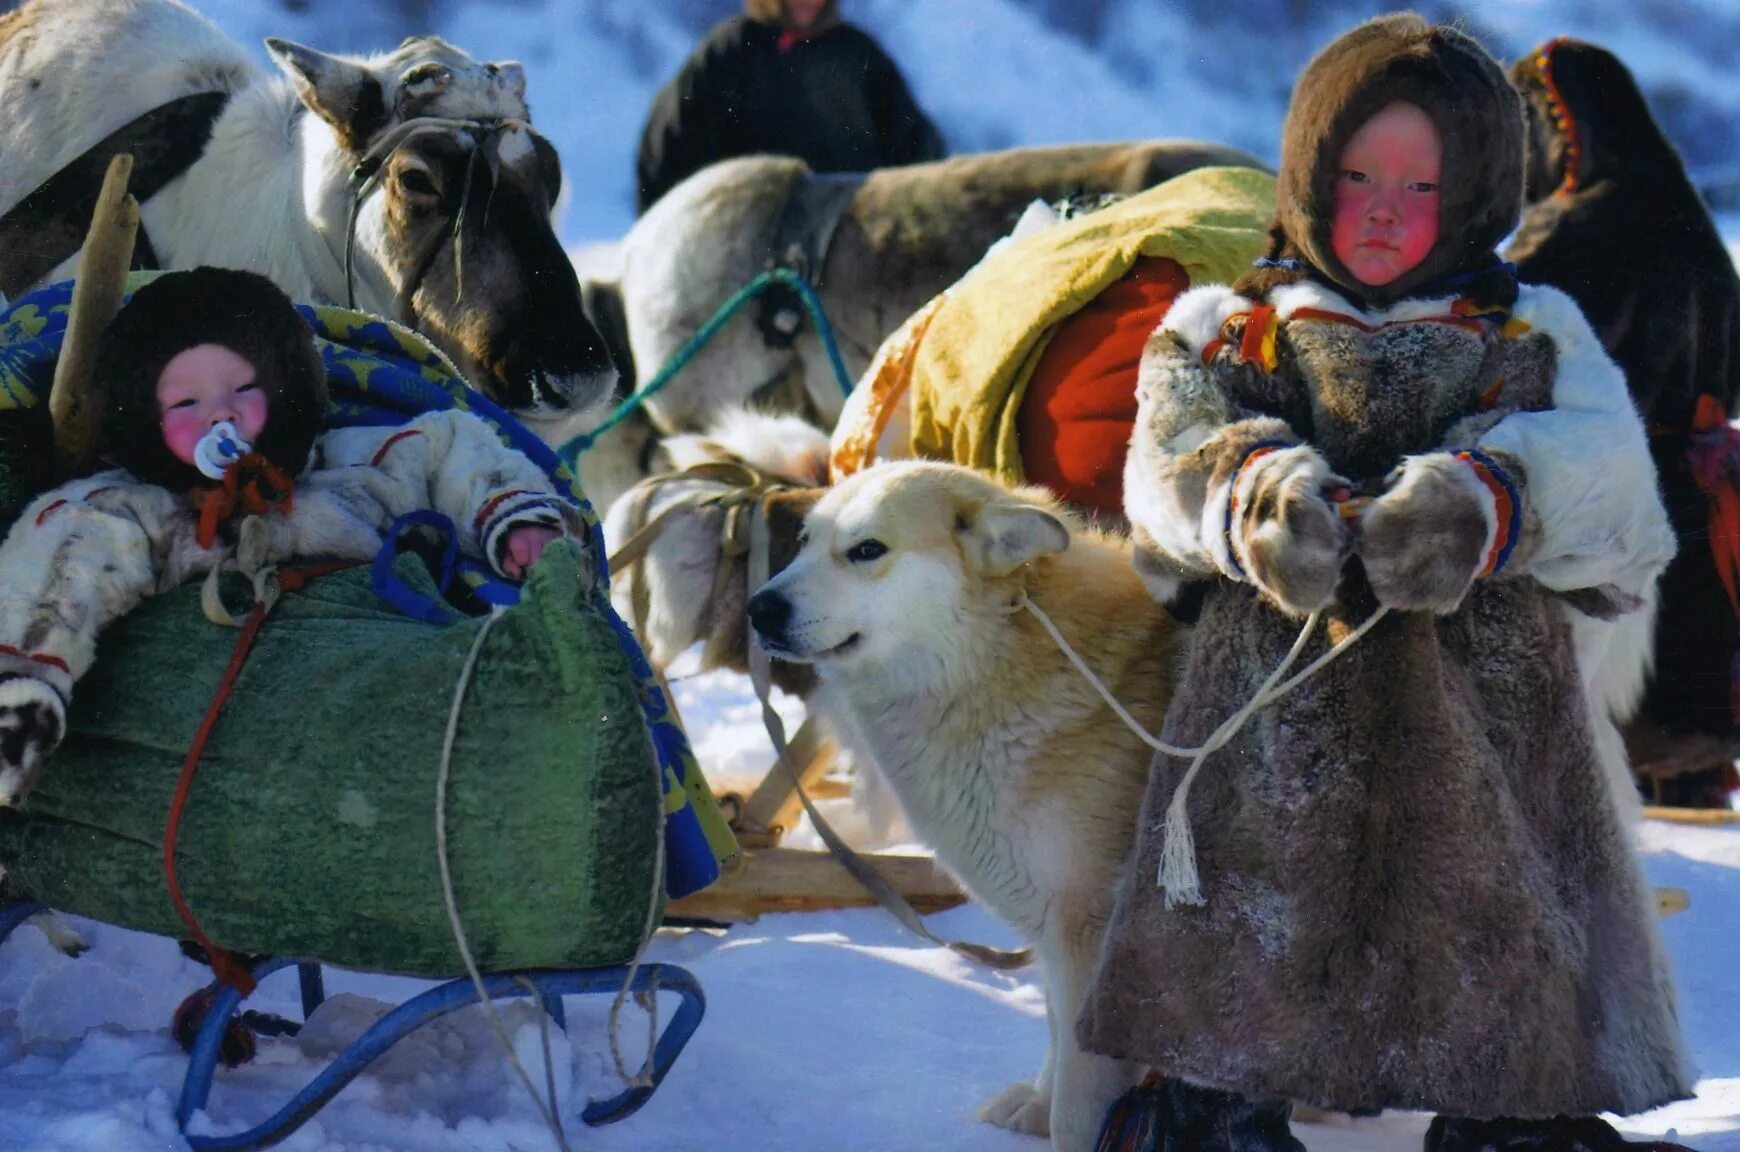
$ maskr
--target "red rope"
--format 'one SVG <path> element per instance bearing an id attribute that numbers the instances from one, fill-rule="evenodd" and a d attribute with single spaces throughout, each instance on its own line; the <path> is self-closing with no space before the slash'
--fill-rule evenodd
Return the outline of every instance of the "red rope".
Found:
<path id="1" fill-rule="evenodd" d="M 204 933 L 181 892 L 176 865 L 176 847 L 182 818 L 195 774 L 206 744 L 234 689 L 235 683 L 267 616 L 269 605 L 265 600 L 257 600 L 244 623 L 214 697 L 192 739 L 169 808 L 165 827 L 163 864 L 169 895 L 178 913 L 197 943 L 204 949 L 219 980 L 248 996 L 257 985 L 247 965 L 233 952 L 216 946 Z M 350 562 L 311 565 L 278 571 L 277 578 L 281 591 L 299 591 L 309 579 L 353 566 Z"/>

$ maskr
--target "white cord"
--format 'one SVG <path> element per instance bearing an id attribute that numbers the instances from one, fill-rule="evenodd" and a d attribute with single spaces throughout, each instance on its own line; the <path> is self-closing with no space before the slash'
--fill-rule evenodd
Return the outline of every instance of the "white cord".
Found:
<path id="1" fill-rule="evenodd" d="M 547 1041 L 544 1047 L 546 1080 L 552 1089 L 548 1102 L 540 1093 L 516 1053 L 469 948 L 458 910 L 448 855 L 445 816 L 446 797 L 458 721 L 462 704 L 484 641 L 503 613 L 498 608 L 485 619 L 472 644 L 460 672 L 444 736 L 436 784 L 435 825 L 437 856 L 444 901 L 457 948 L 496 1036 L 511 1065 L 534 1102 L 563 1152 L 572 1152 L 555 1109 L 553 1060 Z"/>
<path id="2" fill-rule="evenodd" d="M 1208 757 L 1233 739 L 1255 713 L 1293 691 L 1368 634 L 1390 611 L 1382 606 L 1354 630 L 1292 678 L 1276 686 L 1300 656 L 1321 621 L 1321 611 L 1309 615 L 1288 653 L 1246 703 L 1215 729 L 1206 742 L 1195 748 L 1183 748 L 1165 743 L 1149 733 L 1107 689 L 1043 611 L 1022 591 L 1015 605 L 1033 614 L 1070 661 L 1128 728 L 1159 754 L 1188 760 L 1192 763 L 1177 786 L 1167 811 L 1158 884 L 1165 890 L 1168 909 L 1179 903 L 1199 905 L 1203 903 L 1195 862 L 1194 843 L 1186 806 L 1191 785 Z"/>

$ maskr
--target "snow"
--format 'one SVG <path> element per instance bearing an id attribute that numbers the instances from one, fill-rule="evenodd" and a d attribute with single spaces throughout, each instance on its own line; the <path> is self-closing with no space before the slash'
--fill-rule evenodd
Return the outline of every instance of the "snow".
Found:
<path id="1" fill-rule="evenodd" d="M 1043 995 L 1033 972 L 996 973 L 912 937 L 880 909 L 772 916 L 727 930 L 661 931 L 648 956 L 693 971 L 708 995 L 707 1016 L 661 1089 L 640 1113 L 613 1127 L 588 1131 L 577 1120 L 587 1101 L 619 1091 L 608 1044 L 608 996 L 568 998 L 569 1034 L 550 1031 L 559 1107 L 573 1147 L 602 1150 L 707 1148 L 712 1152 L 957 1149 L 961 1152 L 1036 1152 L 1044 1143 L 974 1122 L 977 1104 L 1037 1071 L 1048 1041 Z M 211 976 L 166 939 L 76 920 L 93 947 L 77 960 L 55 952 L 32 926 L 0 942 L 0 1147 L 7 1152 L 133 1152 L 183 1149 L 172 1115 L 187 1062 L 167 1032 L 176 1005 Z M 478 1007 L 445 1016 L 389 1052 L 281 1147 L 296 1152 L 532 1152 L 556 1147 Z M 1700 1152 L 1740 1152 L 1740 989 L 1734 971 L 1740 940 L 1740 829 L 1651 824 L 1641 834 L 1649 879 L 1690 892 L 1691 909 L 1661 922 L 1681 991 L 1686 1040 L 1701 1077 L 1695 1099 L 1621 1122 L 1634 1137 L 1670 1133 Z M 258 1059 L 237 1071 L 221 1073 L 195 1131 L 231 1134 L 266 1118 L 312 1078 L 339 1048 L 391 1007 L 430 985 L 420 980 L 326 969 L 329 998 L 295 1039 L 262 1040 Z M 676 668 L 678 703 L 715 775 L 754 776 L 772 763 L 748 683 L 730 672 L 689 675 Z M 1311 1152 L 1392 1152 L 1417 1149 L 1428 1118 L 1415 1113 L 1297 1125 Z M 544 1083 L 540 1012 L 517 999 L 498 1006 L 518 1058 L 540 1086 Z M 939 934 L 1013 947 L 1016 937 L 975 905 L 933 916 Z M 293 970 L 269 976 L 248 1006 L 296 1019 L 301 1009 Z M 636 1068 L 644 1052 L 647 1019 L 631 1006 L 619 1031 L 624 1060 Z M 801 704 L 782 700 L 788 724 L 801 720 Z M 787 842 L 808 847 L 814 834 L 800 827 Z M 661 1022 L 676 1006 L 668 994 L 660 1002 Z"/>
<path id="2" fill-rule="evenodd" d="M 1406 5 L 1368 0 L 1303 3 L 1257 0 L 1235 8 L 1201 0 L 850 0 L 843 11 L 886 48 L 955 153 L 1075 141 L 1181 136 L 1231 143 L 1273 164 L 1292 78 L 1312 53 L 1359 19 Z M 398 0 L 393 4 L 341 4 L 331 0 L 191 0 L 270 68 L 260 40 L 274 34 L 331 51 L 377 51 L 430 27 L 477 57 L 523 61 L 534 124 L 555 143 L 567 169 L 559 232 L 570 249 L 620 238 L 632 224 L 635 147 L 653 94 L 676 72 L 706 25 L 741 7 L 735 0 Z M 1643 85 L 1695 173 L 1721 170 L 1730 196 L 1740 181 L 1732 160 L 1740 146 L 1740 90 L 1729 79 L 1740 46 L 1740 0 L 1471 0 L 1435 0 L 1415 6 L 1428 15 L 1468 26 L 1496 54 L 1509 60 L 1554 36 L 1578 36 L 1619 51 Z M 1093 35 L 1066 32 L 1072 10 L 1100 14 Z"/>

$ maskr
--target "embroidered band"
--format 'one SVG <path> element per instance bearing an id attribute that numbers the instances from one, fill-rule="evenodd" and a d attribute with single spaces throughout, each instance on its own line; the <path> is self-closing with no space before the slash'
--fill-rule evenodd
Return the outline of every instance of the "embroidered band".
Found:
<path id="1" fill-rule="evenodd" d="M 1483 578 L 1501 571 L 1514 550 L 1521 532 L 1521 503 L 1520 494 L 1511 479 L 1497 463 L 1485 454 L 1476 450 L 1456 452 L 1456 458 L 1468 464 L 1476 476 L 1492 495 L 1495 509 L 1496 529 L 1493 542 L 1476 577 Z"/>
<path id="2" fill-rule="evenodd" d="M 1223 530 L 1229 564 L 1240 579 L 1245 578 L 1246 573 L 1237 555 L 1233 534 L 1233 528 L 1237 513 L 1239 484 L 1246 469 L 1254 462 L 1278 450 L 1289 448 L 1294 446 L 1279 440 L 1265 440 L 1257 443 L 1248 451 L 1230 479 Z"/>

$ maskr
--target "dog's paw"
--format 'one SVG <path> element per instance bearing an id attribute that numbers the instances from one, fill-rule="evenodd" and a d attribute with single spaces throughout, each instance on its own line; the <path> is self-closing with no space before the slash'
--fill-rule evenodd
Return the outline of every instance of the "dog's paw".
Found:
<path id="1" fill-rule="evenodd" d="M 1379 603 L 1396 610 L 1449 614 L 1459 607 L 1474 582 L 1493 531 L 1482 497 L 1483 487 L 1468 466 L 1454 457 L 1442 453 L 1411 458 L 1399 469 L 1389 490 L 1367 507 L 1361 519 L 1359 549 L 1372 590 Z"/>
<path id="2" fill-rule="evenodd" d="M 15 806 L 22 802 L 34 787 L 42 762 L 58 745 L 65 731 L 65 705 L 59 693 L 46 682 L 21 674 L 0 675 L 0 807 Z"/>
<path id="3" fill-rule="evenodd" d="M 1322 456 L 1306 445 L 1278 451 L 1254 462 L 1248 482 L 1242 479 L 1234 546 L 1249 579 L 1276 605 L 1289 614 L 1305 616 L 1327 605 L 1333 597 L 1345 562 L 1352 548 L 1352 537 L 1338 512 L 1324 493 L 1346 483 L 1332 474 Z"/>
<path id="4" fill-rule="evenodd" d="M 984 1103 L 976 1114 L 980 1121 L 1013 1131 L 1045 1138 L 1050 1136 L 1050 1098 L 1048 1094 L 1041 1094 L 1032 1082 L 1022 1082 L 1012 1085 Z"/>

